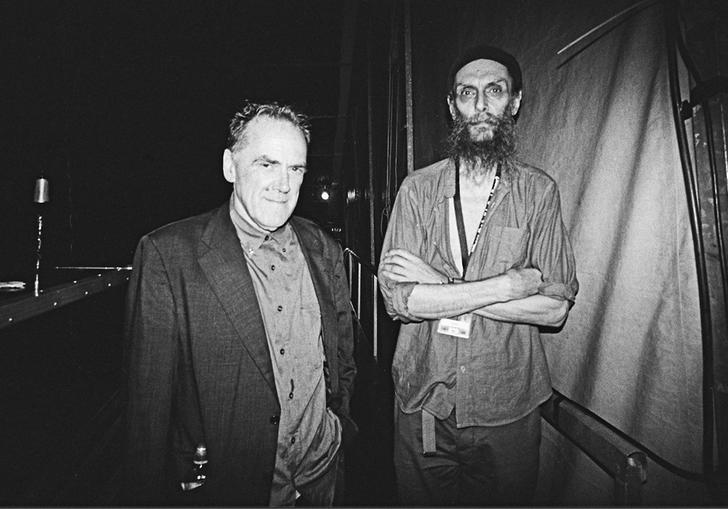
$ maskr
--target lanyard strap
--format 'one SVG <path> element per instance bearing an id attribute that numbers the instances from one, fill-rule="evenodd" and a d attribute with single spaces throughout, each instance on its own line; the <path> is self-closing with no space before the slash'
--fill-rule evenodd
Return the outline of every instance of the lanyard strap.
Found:
<path id="1" fill-rule="evenodd" d="M 455 160 L 455 186 L 454 203 L 455 215 L 459 239 L 463 271 L 461 275 L 465 276 L 469 260 L 477 244 L 482 228 L 484 224 L 490 203 L 500 179 L 501 171 L 501 166 L 498 164 L 492 186 L 486 202 L 484 210 L 470 249 L 468 249 L 465 231 L 460 194 L 460 183 L 459 160 Z"/>

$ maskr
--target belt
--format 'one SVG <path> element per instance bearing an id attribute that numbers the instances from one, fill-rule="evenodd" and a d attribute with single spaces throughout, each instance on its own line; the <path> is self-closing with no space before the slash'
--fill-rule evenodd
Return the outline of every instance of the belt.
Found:
<path id="1" fill-rule="evenodd" d="M 434 456 L 436 452 L 435 418 L 435 416 L 423 408 L 421 412 L 423 456 Z"/>

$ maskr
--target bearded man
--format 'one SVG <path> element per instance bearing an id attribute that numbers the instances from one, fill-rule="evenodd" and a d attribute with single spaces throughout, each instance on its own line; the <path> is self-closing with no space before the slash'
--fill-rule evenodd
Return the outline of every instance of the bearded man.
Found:
<path id="1" fill-rule="evenodd" d="M 513 55 L 492 46 L 478 46 L 465 51 L 454 63 L 449 76 L 447 101 L 453 122 L 448 157 L 408 176 L 400 187 L 383 245 L 378 275 L 387 311 L 401 325 L 392 368 L 395 391 L 395 467 L 400 503 L 411 506 L 434 505 L 528 505 L 535 491 L 541 434 L 539 406 L 553 393 L 538 326 L 561 327 L 578 291 L 573 252 L 561 216 L 557 184 L 544 172 L 515 159 L 515 118 L 523 98 L 521 69 Z"/>

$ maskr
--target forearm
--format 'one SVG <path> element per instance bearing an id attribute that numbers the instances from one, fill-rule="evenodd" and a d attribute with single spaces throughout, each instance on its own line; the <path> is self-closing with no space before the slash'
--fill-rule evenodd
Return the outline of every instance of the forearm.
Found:
<path id="1" fill-rule="evenodd" d="M 407 309 L 408 313 L 420 319 L 436 319 L 455 316 L 474 311 L 478 309 L 508 300 L 507 279 L 501 275 L 478 281 L 455 284 L 417 284 L 412 291 L 407 302 Z"/>
<path id="2" fill-rule="evenodd" d="M 568 314 L 569 302 L 541 295 L 533 295 L 526 298 L 494 303 L 477 309 L 474 313 L 487 318 L 500 321 L 518 323 L 524 323 L 541 326 L 558 327 L 562 325 Z"/>

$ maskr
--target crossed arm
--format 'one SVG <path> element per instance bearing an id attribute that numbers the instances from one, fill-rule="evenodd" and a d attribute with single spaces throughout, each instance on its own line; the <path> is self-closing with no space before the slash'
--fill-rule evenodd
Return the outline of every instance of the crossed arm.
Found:
<path id="1" fill-rule="evenodd" d="M 541 272 L 534 268 L 511 269 L 504 273 L 477 281 L 470 281 L 457 284 L 447 284 L 448 278 L 418 257 L 403 249 L 392 249 L 385 253 L 380 263 L 379 274 L 383 284 L 416 282 L 407 302 L 407 313 L 421 320 L 450 317 L 470 312 L 495 320 L 558 327 L 565 321 L 570 302 L 538 294 L 539 286 L 542 282 Z"/>

